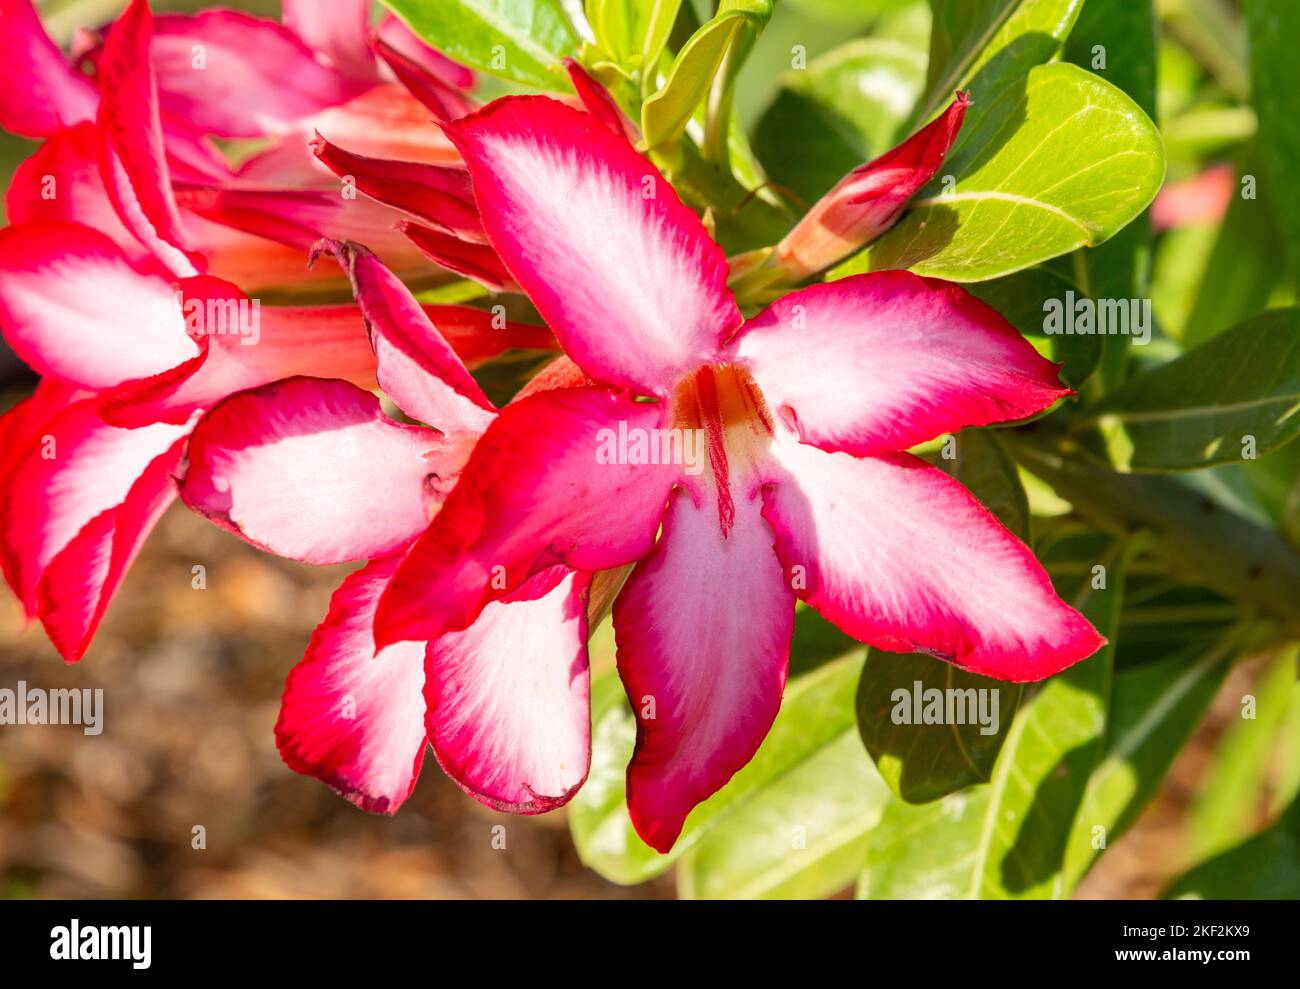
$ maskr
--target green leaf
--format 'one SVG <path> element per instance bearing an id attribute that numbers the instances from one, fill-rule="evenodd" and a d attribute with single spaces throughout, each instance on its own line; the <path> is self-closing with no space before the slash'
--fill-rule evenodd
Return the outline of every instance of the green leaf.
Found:
<path id="1" fill-rule="evenodd" d="M 1264 310 L 1277 287 L 1286 277 L 1286 246 L 1278 226 L 1278 210 L 1269 183 L 1256 183 L 1255 198 L 1245 199 L 1237 186 L 1200 279 L 1182 336 L 1185 348 L 1193 348 L 1218 335 L 1237 323 Z M 1245 156 L 1247 174 L 1259 174 L 1258 154 L 1250 153 Z"/>
<path id="2" fill-rule="evenodd" d="M 918 898 L 1048 898 L 1062 895 L 1065 843 L 1089 774 L 1100 756 L 1126 565 L 1135 550 L 1133 544 L 1109 567 L 1104 590 L 1087 582 L 1072 600 L 1111 642 L 1098 653 L 1044 682 L 1019 710 L 996 763 L 990 784 L 959 791 L 926 806 L 890 803 L 874 833 L 857 894 L 863 899 Z"/>
<path id="3" fill-rule="evenodd" d="M 1222 899 L 1240 900 L 1259 899 L 1300 900 L 1300 801 L 1294 803 L 1278 823 L 1268 830 L 1236 847 L 1194 868 L 1173 883 L 1164 895 L 1169 898 Z"/>
<path id="4" fill-rule="evenodd" d="M 622 68 L 630 72 L 638 70 L 645 66 L 655 66 L 676 20 L 682 0 L 586 0 L 585 6 L 587 18 L 600 49 L 614 58 Z"/>
<path id="5" fill-rule="evenodd" d="M 685 899 L 819 899 L 852 885 L 866 854 L 872 831 L 891 795 L 849 726 L 805 761 L 754 793 L 748 801 L 711 827 L 682 859 L 677 872 L 679 896 Z M 820 716 L 820 712 L 808 711 L 803 715 L 810 719 Z"/>
<path id="6" fill-rule="evenodd" d="M 697 30 L 679 52 L 662 88 L 645 102 L 642 108 L 642 129 L 647 149 L 658 150 L 672 146 L 680 139 L 688 123 L 707 93 L 730 48 L 741 42 L 746 28 L 752 33 L 760 31 L 772 14 L 772 0 L 722 0 L 716 15 Z"/>
<path id="7" fill-rule="evenodd" d="M 1045 330 L 1048 303 L 1053 300 L 1064 303 L 1068 292 L 1080 293 L 1076 285 L 1066 278 L 1046 268 L 1034 267 L 1015 274 L 969 286 L 971 293 L 995 309 L 1032 342 L 1037 349 L 1051 360 L 1063 365 L 1060 374 L 1062 381 L 1076 390 L 1095 370 L 1101 358 L 1102 338 L 1096 335 L 1068 334 L 1048 334 Z"/>
<path id="8" fill-rule="evenodd" d="M 942 108 L 959 88 L 971 88 L 975 102 L 971 113 L 978 119 L 983 104 L 991 107 L 1003 88 L 1035 66 L 1045 63 L 1055 56 L 1078 16 L 1084 0 L 931 0 L 933 23 L 925 95 L 908 122 L 906 133 L 925 123 Z"/>
<path id="9" fill-rule="evenodd" d="M 832 628 L 813 612 L 801 610 L 797 616 L 795 642 L 792 648 L 792 671 L 808 670 L 790 678 L 774 727 L 752 760 L 724 788 L 696 808 L 687 819 L 681 836 L 669 855 L 661 855 L 639 840 L 625 807 L 625 770 L 635 743 L 635 721 L 615 672 L 594 679 L 592 687 L 592 766 L 586 783 L 569 805 L 569 826 L 582 861 L 608 879 L 622 884 L 642 882 L 667 870 L 717 823 L 759 797 L 766 788 L 791 775 L 846 734 L 855 734 L 853 699 L 862 647 Z M 843 657 L 826 662 L 828 654 Z"/>
<path id="10" fill-rule="evenodd" d="M 562 62 L 564 56 L 576 56 L 580 40 L 567 17 L 559 0 L 383 0 L 418 36 L 453 59 L 486 72 L 543 89 L 566 90 L 570 89 Z"/>
<path id="11" fill-rule="evenodd" d="M 1109 847 L 1128 829 L 1158 789 L 1174 759 L 1209 706 L 1225 676 L 1235 639 L 1228 637 L 1207 651 L 1201 644 L 1162 659 L 1120 671 L 1115 676 L 1104 757 L 1090 777 L 1068 843 L 1064 867 L 1064 891 L 1073 891 L 1100 853 L 1098 837 Z"/>
<path id="12" fill-rule="evenodd" d="M 1252 97 L 1258 120 L 1258 138 L 1268 166 L 1272 196 L 1277 206 L 1279 223 L 1288 240 L 1293 274 L 1300 273 L 1300 200 L 1292 188 L 1295 163 L 1300 160 L 1300 60 L 1296 56 L 1296 39 L 1300 37 L 1300 5 L 1291 0 L 1248 0 L 1247 9 L 1251 57 Z"/>
<path id="13" fill-rule="evenodd" d="M 1198 862 L 1218 854 L 1252 835 L 1258 828 L 1261 814 L 1266 806 L 1275 749 L 1290 702 L 1297 671 L 1295 649 L 1286 649 L 1262 671 L 1253 691 L 1254 702 L 1248 719 L 1244 705 L 1238 708 L 1238 718 L 1216 748 L 1210 768 L 1204 776 L 1191 809 L 1189 824 L 1189 861 Z"/>
<path id="14" fill-rule="evenodd" d="M 1020 84 L 1005 88 L 993 107 L 989 105 L 952 153 L 944 172 L 956 179 L 950 192 L 940 177 L 919 197 L 897 225 L 866 250 L 833 270 L 833 277 L 891 268 L 907 268 L 917 273 L 962 282 L 981 281 L 1016 272 L 1081 247 L 1103 243 L 1139 215 L 1156 195 L 1164 175 L 1164 154 L 1158 130 L 1132 100 L 1110 84 L 1068 63 L 1034 67 Z"/>
<path id="15" fill-rule="evenodd" d="M 1152 120 L 1156 119 L 1157 21 L 1153 0 L 1087 0 L 1063 50 L 1066 59 L 1101 76 L 1131 97 Z M 1075 262 L 1082 271 L 1085 291 L 1093 299 L 1147 299 L 1153 240 L 1149 217 L 1144 215 L 1133 221 L 1105 244 L 1080 253 Z M 1129 355 L 1130 336 L 1103 337 L 1103 382 L 1107 386 L 1124 378 Z"/>
<path id="16" fill-rule="evenodd" d="M 1268 311 L 1214 338 L 1176 360 L 1133 379 L 1098 404 L 1084 421 L 1094 421 L 1126 440 L 1131 449 L 1112 450 L 1120 456 L 1120 469 L 1143 470 L 1187 469 L 1247 459 L 1280 447 L 1300 432 L 1300 309 L 1298 308 Z"/>

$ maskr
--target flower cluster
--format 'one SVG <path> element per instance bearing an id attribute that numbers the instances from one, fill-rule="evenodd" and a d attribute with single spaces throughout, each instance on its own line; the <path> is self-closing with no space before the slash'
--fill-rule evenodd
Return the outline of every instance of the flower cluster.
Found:
<path id="1" fill-rule="evenodd" d="M 1034 416 L 1068 393 L 1048 363 L 996 312 L 957 286 L 895 270 L 818 282 L 816 276 L 888 229 L 939 169 L 963 122 L 966 96 L 897 148 L 851 172 L 773 248 L 731 260 L 637 145 L 638 131 L 596 81 L 570 63 L 576 97 L 508 96 L 480 106 L 473 74 L 427 46 L 390 15 L 375 21 L 367 0 L 286 0 L 284 24 L 225 11 L 155 18 L 140 0 L 102 32 L 81 32 L 69 56 L 46 38 L 29 0 L 0 0 L 3 56 L 15 79 L 0 96 L 0 126 L 42 140 L 7 192 L 11 226 L 0 232 L 0 324 L 10 345 L 42 378 L 34 395 L 0 419 L 0 562 L 10 586 L 67 660 L 80 660 L 141 542 L 174 499 L 264 551 L 315 564 L 366 561 L 342 583 L 286 686 L 276 738 L 284 760 L 371 811 L 394 812 L 411 792 L 427 748 L 465 791 L 498 810 L 537 814 L 565 804 L 585 781 L 590 760 L 588 629 L 612 609 L 620 673 L 639 724 L 626 787 L 632 823 L 654 849 L 670 849 L 690 812 L 752 758 L 779 709 L 798 600 L 875 648 L 926 653 L 1003 681 L 1039 680 L 1094 652 L 1103 641 L 1085 619 L 1057 597 L 1036 558 L 954 479 L 905 451 L 949 431 Z M 491 402 L 471 370 L 513 348 L 560 352 L 503 407 Z M 490 308 L 419 303 L 416 291 L 467 278 L 503 302 Z M 341 286 L 352 301 L 311 305 Z M 747 318 L 736 298 L 772 304 Z"/>

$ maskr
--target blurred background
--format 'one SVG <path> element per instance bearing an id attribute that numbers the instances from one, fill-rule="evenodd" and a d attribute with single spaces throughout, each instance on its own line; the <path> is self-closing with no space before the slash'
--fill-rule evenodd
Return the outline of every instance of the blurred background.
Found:
<path id="1" fill-rule="evenodd" d="M 672 875 L 630 889 L 613 885 L 581 866 L 562 812 L 529 819 L 494 814 L 463 795 L 428 758 L 415 793 L 395 818 L 367 816 L 315 781 L 292 773 L 278 758 L 273 733 L 284 676 L 300 657 L 346 568 L 308 568 L 261 554 L 175 505 L 146 544 L 82 664 L 65 666 L 37 627 L 25 629 L 19 607 L 8 590 L 0 591 L 0 687 L 103 688 L 105 709 L 103 734 L 89 738 L 76 726 L 0 726 L 0 897 L 194 897 L 657 898 L 675 895 Z M 1141 820 L 1100 863 L 1080 890 L 1083 897 L 1152 897 L 1185 867 L 1188 816 L 1220 740 L 1239 722 L 1241 697 L 1253 689 L 1263 665 L 1247 662 L 1235 668 L 1203 723 Z M 1169 37 L 1162 40 L 1162 105 L 1170 111 L 1171 179 L 1182 180 L 1248 144 L 1254 121 L 1233 82 L 1235 33 L 1215 34 L 1179 17 L 1184 4 L 1163 3 Z M 778 140 L 781 102 L 790 96 L 782 81 L 792 44 L 803 44 L 811 59 L 868 29 L 880 9 L 907 7 L 906 1 L 784 0 L 738 88 L 758 141 Z M 1168 270 L 1156 302 L 1164 325 L 1179 325 L 1197 300 L 1222 217 L 1211 208 L 1203 220 L 1164 240 Z M 67 0 L 39 4 L 55 39 L 66 41 L 78 25 L 101 25 L 121 9 L 121 0 Z M 29 392 L 33 381 L 0 343 L 0 411 Z M 0 182 L 36 145 L 0 132 Z M 279 3 L 248 1 L 231 5 L 276 18 Z M 1230 27 L 1239 21 L 1234 3 L 1194 4 L 1222 14 Z M 608 634 L 596 636 L 595 665 L 612 663 Z M 157 10 L 195 10 L 205 4 L 156 0 Z M 193 566 L 206 568 L 206 589 L 192 587 Z"/>

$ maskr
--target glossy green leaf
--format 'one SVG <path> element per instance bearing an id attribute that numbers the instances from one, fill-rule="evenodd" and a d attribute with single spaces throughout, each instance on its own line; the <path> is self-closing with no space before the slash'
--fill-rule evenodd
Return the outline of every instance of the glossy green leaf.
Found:
<path id="1" fill-rule="evenodd" d="M 567 90 L 569 86 L 561 59 L 577 54 L 579 39 L 559 0 L 383 0 L 417 35 L 453 59 L 486 72 L 543 89 Z"/>
<path id="2" fill-rule="evenodd" d="M 977 119 L 984 111 L 980 107 L 992 107 L 1003 89 L 1036 65 L 1043 64 L 1056 55 L 1078 16 L 1084 0 L 931 0 L 932 26 L 929 65 L 924 96 L 905 128 L 909 133 L 937 114 L 959 88 L 970 88 L 975 102 L 971 114 Z"/>
<path id="3" fill-rule="evenodd" d="M 651 150 L 672 146 L 680 139 L 688 123 L 708 92 L 730 48 L 741 42 L 746 27 L 753 33 L 761 30 L 772 14 L 772 0 L 722 0 L 716 15 L 697 30 L 678 53 L 664 86 L 646 101 L 642 109 L 642 129 L 646 145 Z"/>
<path id="4" fill-rule="evenodd" d="M 1293 439 L 1300 430 L 1300 308 L 1270 311 L 1236 326 L 1176 360 L 1131 380 L 1093 409 L 1089 418 L 1126 438 L 1120 466 L 1135 470 L 1185 469 L 1248 459 L 1265 453 Z"/>
<path id="5" fill-rule="evenodd" d="M 1271 176 L 1271 194 L 1277 206 L 1279 224 L 1288 240 L 1293 274 L 1300 273 L 1300 198 L 1294 193 L 1294 170 L 1300 158 L 1300 61 L 1295 51 L 1300 32 L 1300 5 L 1291 0 L 1249 0 L 1247 7 L 1251 59 L 1252 99 L 1258 120 L 1258 140 Z"/>
<path id="6" fill-rule="evenodd" d="M 1248 838 L 1257 830 L 1271 784 L 1275 749 L 1290 703 L 1297 673 L 1295 649 L 1287 649 L 1275 658 L 1262 672 L 1251 691 L 1251 702 L 1248 707 L 1243 697 L 1237 709 L 1238 717 L 1216 748 L 1211 765 L 1203 777 L 1189 816 L 1188 860 L 1197 862 L 1210 858 Z"/>
<path id="7" fill-rule="evenodd" d="M 582 860 L 606 878 L 619 883 L 639 883 L 667 870 L 717 823 L 746 806 L 777 781 L 800 772 L 802 766 L 846 734 L 855 734 L 853 699 L 862 647 L 838 632 L 813 612 L 801 610 L 797 618 L 795 643 L 792 647 L 792 672 L 775 725 L 753 759 L 720 791 L 696 808 L 687 819 L 681 836 L 669 855 L 661 855 L 639 840 L 625 807 L 625 770 L 635 744 L 635 721 L 615 672 L 595 679 L 592 688 L 593 759 L 587 781 L 569 806 L 570 829 Z"/>
<path id="8" fill-rule="evenodd" d="M 1067 893 L 1075 888 L 1104 848 L 1111 846 L 1128 829 L 1157 790 L 1177 755 L 1209 706 L 1225 676 L 1236 640 L 1228 636 L 1207 650 L 1203 644 L 1118 672 L 1114 681 L 1104 757 L 1090 777 L 1068 843 L 1064 866 L 1064 889 Z"/>
<path id="9" fill-rule="evenodd" d="M 1096 335 L 1076 334 L 1048 334 L 1046 318 L 1050 306 L 1057 302 L 1064 304 L 1070 291 L 1080 295 L 1080 289 L 1072 282 L 1047 268 L 1035 267 L 1000 278 L 970 285 L 969 290 L 976 296 L 993 307 L 1032 342 L 1043 355 L 1062 365 L 1060 374 L 1062 382 L 1076 389 L 1095 371 L 1101 356 L 1102 338 Z"/>
<path id="10" fill-rule="evenodd" d="M 1286 246 L 1278 225 L 1278 208 L 1274 200 L 1275 190 L 1270 183 L 1255 183 L 1254 198 L 1243 198 L 1239 184 L 1231 200 L 1195 292 L 1189 294 L 1193 301 L 1182 336 L 1184 347 L 1190 350 L 1265 309 L 1276 288 L 1286 277 Z M 1251 152 L 1244 157 L 1246 174 L 1260 174 L 1258 154 Z"/>
<path id="11" fill-rule="evenodd" d="M 857 892 L 860 898 L 1049 898 L 1064 895 L 1062 872 L 1066 840 L 1087 780 L 1101 753 L 1126 564 L 1133 547 L 1119 558 L 1110 553 L 1104 588 L 1094 588 L 1095 580 L 1087 580 L 1072 599 L 1112 644 L 1044 683 L 1023 703 L 1012 724 L 989 783 L 959 791 L 931 804 L 912 806 L 899 801 L 889 804 L 874 833 Z"/>
<path id="12" fill-rule="evenodd" d="M 1150 120 L 1130 98 L 1106 82 L 1068 63 L 1033 68 L 1019 85 L 1008 87 L 968 130 L 943 170 L 956 184 L 938 178 L 916 201 L 896 226 L 867 249 L 833 271 L 835 278 L 870 270 L 908 268 L 920 274 L 964 282 L 983 281 L 1018 271 L 1081 247 L 1103 243 L 1140 214 L 1156 195 L 1165 173 L 1161 138 Z"/>
<path id="13" fill-rule="evenodd" d="M 682 859 L 677 872 L 679 897 L 690 899 L 819 899 L 851 885 L 861 868 L 873 830 L 891 796 L 850 726 L 796 768 L 775 779 L 711 827 Z"/>
<path id="14" fill-rule="evenodd" d="M 1157 21 L 1154 0 L 1087 0 L 1067 41 L 1063 54 L 1066 59 L 1099 75 L 1127 94 L 1152 120 L 1156 119 Z M 1088 295 L 1094 299 L 1147 299 L 1153 241 L 1149 217 L 1144 213 L 1104 244 L 1081 252 L 1075 261 Z M 1103 338 L 1102 384 L 1106 387 L 1123 379 L 1127 367 L 1131 337 L 1118 335 Z"/>
<path id="15" fill-rule="evenodd" d="M 1164 895 L 1170 898 L 1225 899 L 1267 899 L 1300 900 L 1300 800 L 1292 805 L 1276 825 L 1259 835 L 1194 868 L 1173 883 Z"/>
<path id="16" fill-rule="evenodd" d="M 588 21 L 600 49 L 610 55 L 627 71 L 635 71 L 645 65 L 655 66 L 675 22 L 682 0 L 586 0 L 585 8 Z"/>

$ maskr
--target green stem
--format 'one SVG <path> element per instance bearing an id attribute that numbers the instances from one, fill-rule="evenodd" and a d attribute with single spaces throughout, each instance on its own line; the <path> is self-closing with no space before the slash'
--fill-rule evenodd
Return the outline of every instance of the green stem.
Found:
<path id="1" fill-rule="evenodd" d="M 1189 583 L 1211 589 L 1279 623 L 1291 635 L 1300 635 L 1300 555 L 1288 546 L 1276 532 L 1233 513 L 1167 475 L 1121 474 L 1099 464 L 1077 445 L 1036 430 L 1021 429 L 1004 433 L 1011 454 L 1024 468 L 1047 483 L 1086 520 L 1101 529 L 1119 534 L 1148 529 L 1154 535 L 1151 551 L 1173 575 Z"/>

